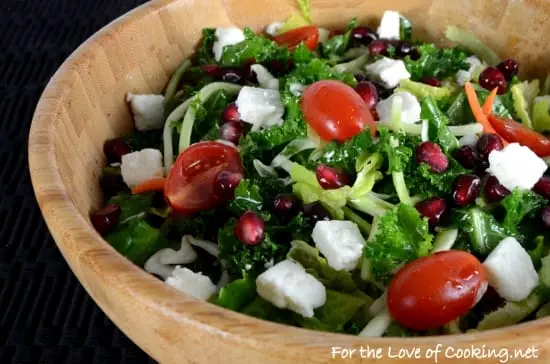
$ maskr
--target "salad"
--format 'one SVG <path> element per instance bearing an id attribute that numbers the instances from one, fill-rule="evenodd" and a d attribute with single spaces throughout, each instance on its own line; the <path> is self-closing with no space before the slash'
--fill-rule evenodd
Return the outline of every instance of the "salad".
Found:
<path id="1" fill-rule="evenodd" d="M 550 177 L 546 176 L 550 145 L 550 78 L 543 81 L 518 79 L 519 64 L 512 59 L 502 60 L 472 34 L 451 26 L 445 34 L 455 45 L 447 49 L 412 38 L 412 23 L 396 11 L 385 11 L 375 31 L 352 18 L 347 28 L 328 30 L 312 24 L 308 3 L 300 0 L 301 14 L 293 14 L 286 22 L 270 24 L 261 35 L 248 28 L 206 28 L 193 58 L 181 63 L 161 95 L 126 95 L 134 118 L 135 130 L 129 135 L 106 141 L 103 148 L 108 163 L 99 179 L 107 204 L 90 215 L 93 226 L 122 255 L 177 289 L 202 300 L 258 318 L 311 329 L 367 336 L 410 336 L 452 334 L 503 327 L 550 314 Z"/>

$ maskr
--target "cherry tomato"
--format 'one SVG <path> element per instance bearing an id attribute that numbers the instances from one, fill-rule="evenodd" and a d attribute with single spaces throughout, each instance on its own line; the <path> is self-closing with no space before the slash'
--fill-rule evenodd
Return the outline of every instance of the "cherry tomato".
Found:
<path id="1" fill-rule="evenodd" d="M 305 26 L 300 28 L 294 29 L 273 37 L 273 40 L 280 45 L 285 45 L 291 50 L 295 49 L 301 42 L 304 42 L 307 48 L 311 50 L 316 50 L 319 40 L 319 31 L 317 27 L 313 26 Z"/>
<path id="2" fill-rule="evenodd" d="M 305 89 L 301 102 L 301 108 L 307 122 L 322 139 L 327 141 L 336 140 L 342 142 L 354 136 L 362 131 L 367 125 L 370 129 L 373 136 L 376 132 L 375 121 L 369 108 L 362 98 L 354 89 L 340 81 L 330 80 L 324 80 L 313 83 Z"/>
<path id="3" fill-rule="evenodd" d="M 441 252 L 415 260 L 404 266 L 394 277 L 390 283 L 388 290 L 388 307 L 390 315 L 403 326 L 416 330 L 425 330 L 437 328 L 467 313 L 479 300 L 487 290 L 487 275 L 485 269 L 476 257 L 464 251 L 452 250 Z"/>
<path id="4" fill-rule="evenodd" d="M 550 139 L 539 133 L 513 120 L 499 117 L 495 115 L 489 115 L 488 120 L 499 135 L 507 141 L 511 143 L 516 142 L 533 150 L 538 156 L 543 157 L 550 156 Z"/>
<path id="5" fill-rule="evenodd" d="M 165 195 L 166 199 L 175 212 L 184 213 L 193 213 L 216 206 L 225 201 L 223 197 L 216 194 L 215 184 L 217 175 L 224 171 L 236 173 L 242 173 L 243 171 L 239 154 L 235 148 L 219 142 L 207 141 L 194 144 L 180 153 L 167 178 L 165 189 Z"/>

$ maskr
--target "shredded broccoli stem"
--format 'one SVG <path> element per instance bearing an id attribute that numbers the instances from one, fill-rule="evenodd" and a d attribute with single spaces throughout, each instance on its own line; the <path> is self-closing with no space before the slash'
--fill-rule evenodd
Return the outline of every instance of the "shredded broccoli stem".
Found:
<path id="1" fill-rule="evenodd" d="M 475 123 L 471 124 L 462 125 L 454 126 L 447 126 L 451 134 L 458 137 L 477 134 L 481 133 L 483 129 L 480 123 Z M 422 135 L 422 123 L 411 124 L 407 123 L 401 123 L 401 130 L 408 134 L 413 135 Z M 382 127 L 389 128 L 394 131 L 393 122 L 389 121 L 378 121 L 376 126 Z"/>
<path id="2" fill-rule="evenodd" d="M 450 250 L 456 241 L 458 234 L 458 229 L 445 229 L 440 231 L 439 231 L 435 238 L 432 253 L 437 253 L 435 252 Z"/>
<path id="3" fill-rule="evenodd" d="M 357 58 L 345 63 L 342 63 L 335 65 L 332 70 L 338 73 L 351 72 L 355 72 L 359 71 L 364 67 L 368 60 L 368 51 L 364 51 L 366 52 Z"/>
<path id="4" fill-rule="evenodd" d="M 348 204 L 352 207 L 360 211 L 373 216 L 381 216 L 385 214 L 389 210 L 394 207 L 394 205 L 383 200 L 378 197 L 371 192 L 359 198 L 355 199 L 350 199 Z"/>
<path id="5" fill-rule="evenodd" d="M 185 60 L 175 71 L 170 79 L 165 91 L 165 102 L 166 102 L 173 97 L 176 91 L 178 85 L 183 75 L 187 69 L 191 66 L 191 62 L 189 60 Z"/>
<path id="6" fill-rule="evenodd" d="M 173 130 L 177 121 L 181 120 L 184 116 L 191 102 L 191 99 L 188 99 L 171 112 L 166 121 L 164 125 L 163 134 L 163 151 L 165 174 L 167 175 L 172 167 L 173 161 L 173 151 L 172 136 Z"/>
<path id="7" fill-rule="evenodd" d="M 345 218 L 355 223 L 359 227 L 360 231 L 367 235 L 370 234 L 371 228 L 371 224 L 369 223 L 364 219 L 348 207 L 343 207 L 344 214 Z"/>
<path id="8" fill-rule="evenodd" d="M 381 337 L 386 332 L 389 327 L 391 323 L 391 319 L 387 307 L 383 311 L 370 320 L 363 330 L 359 334 L 359 336 L 366 337 Z"/>
<path id="9" fill-rule="evenodd" d="M 448 26 L 445 34 L 448 39 L 453 42 L 467 49 L 489 64 L 498 64 L 500 60 L 499 56 L 485 44 L 474 35 L 474 34 L 459 28 L 455 26 Z"/>

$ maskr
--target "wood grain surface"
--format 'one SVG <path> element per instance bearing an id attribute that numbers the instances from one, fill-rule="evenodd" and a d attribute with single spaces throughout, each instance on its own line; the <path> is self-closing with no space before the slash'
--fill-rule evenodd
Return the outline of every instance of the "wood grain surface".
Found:
<path id="1" fill-rule="evenodd" d="M 124 97 L 127 92 L 160 92 L 171 73 L 184 58 L 191 55 L 205 26 L 250 26 L 258 31 L 270 22 L 284 20 L 296 8 L 293 0 L 159 0 L 150 2 L 115 21 L 100 31 L 74 52 L 53 77 L 43 94 L 35 113 L 29 140 L 29 163 L 36 196 L 50 230 L 66 260 L 87 291 L 111 319 L 134 341 L 155 359 L 163 363 L 323 363 L 332 361 L 331 348 L 336 346 L 348 348 L 381 348 L 385 354 L 376 363 L 400 362 L 387 357 L 388 347 L 395 352 L 400 348 L 435 349 L 438 343 L 445 347 L 527 348 L 534 344 L 539 351 L 539 359 L 519 362 L 550 363 L 550 318 L 500 330 L 457 336 L 440 337 L 371 339 L 310 331 L 258 320 L 199 301 L 174 290 L 132 264 L 104 242 L 91 226 L 88 217 L 89 211 L 101 204 L 98 175 L 103 164 L 102 144 L 106 139 L 128 132 L 133 125 Z M 550 31 L 550 2 L 543 0 L 468 0 L 460 1 L 438 0 L 391 1 L 391 6 L 412 19 L 417 36 L 440 40 L 447 24 L 459 25 L 475 32 L 503 56 L 515 56 L 522 64 L 522 75 L 545 75 L 550 59 L 546 38 Z M 362 23 L 374 25 L 390 2 L 374 0 L 312 0 L 314 22 L 329 27 L 343 26 L 352 17 L 357 16 Z M 470 362 L 497 363 L 496 359 L 478 360 L 445 358 L 440 354 L 438 363 Z M 434 359 L 423 356 L 414 363 L 434 363 Z M 356 353 L 348 362 L 368 361 Z"/>

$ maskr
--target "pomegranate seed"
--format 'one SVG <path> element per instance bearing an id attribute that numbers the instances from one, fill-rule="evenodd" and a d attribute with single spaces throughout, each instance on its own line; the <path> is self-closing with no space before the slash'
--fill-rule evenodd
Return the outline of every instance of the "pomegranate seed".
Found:
<path id="1" fill-rule="evenodd" d="M 244 126 L 242 122 L 238 121 L 237 122 L 233 121 L 229 121 L 220 126 L 220 138 L 231 142 L 236 145 L 239 143 L 239 140 L 243 133 Z"/>
<path id="2" fill-rule="evenodd" d="M 480 158 L 484 161 L 488 161 L 489 154 L 495 150 L 502 150 L 504 146 L 501 139 L 498 135 L 494 134 L 483 134 L 479 139 L 476 145 L 477 150 Z"/>
<path id="3" fill-rule="evenodd" d="M 132 147 L 126 141 L 121 138 L 116 138 L 114 139 L 108 140 L 104 143 L 103 150 L 106 157 L 109 163 L 120 163 L 123 155 L 127 154 L 132 152 Z"/>
<path id="4" fill-rule="evenodd" d="M 402 41 L 395 44 L 396 56 L 400 58 L 404 58 L 407 56 L 411 55 L 414 49 L 412 45 L 410 43 L 403 41 Z"/>
<path id="5" fill-rule="evenodd" d="M 348 184 L 349 182 L 349 178 L 347 174 L 337 169 L 322 164 L 316 167 L 316 176 L 319 183 L 323 189 L 336 189 Z"/>
<path id="6" fill-rule="evenodd" d="M 239 173 L 235 173 L 227 171 L 221 171 L 217 176 L 215 182 L 215 191 L 216 195 L 224 200 L 231 200 L 234 196 L 234 192 L 237 187 L 243 178 L 243 174 Z"/>
<path id="7" fill-rule="evenodd" d="M 428 77 L 424 77 L 422 80 L 422 82 L 428 85 L 435 87 L 441 87 L 442 83 L 441 82 L 438 78 L 429 76 Z"/>
<path id="8" fill-rule="evenodd" d="M 112 174 L 108 173 L 102 175 L 99 180 L 100 186 L 102 191 L 104 195 L 107 199 L 119 193 L 127 188 L 120 174 Z"/>
<path id="9" fill-rule="evenodd" d="M 493 176 L 489 176 L 485 184 L 484 189 L 484 194 L 488 202 L 497 202 L 502 200 L 503 198 L 511 193 L 507 188 L 500 184 L 497 178 Z"/>
<path id="10" fill-rule="evenodd" d="M 502 73 L 506 79 L 506 80 L 510 81 L 514 76 L 518 74 L 519 68 L 519 64 L 513 59 L 507 59 L 499 64 L 497 67 Z"/>
<path id="11" fill-rule="evenodd" d="M 274 210 L 279 214 L 283 216 L 294 216 L 298 211 L 300 206 L 300 202 L 294 195 L 290 194 L 280 194 L 275 197 L 273 204 Z"/>
<path id="12" fill-rule="evenodd" d="M 203 71 L 207 74 L 215 78 L 217 78 L 221 75 L 220 74 L 221 67 L 216 65 L 204 65 L 203 67 Z"/>
<path id="13" fill-rule="evenodd" d="M 490 91 L 494 89 L 494 88 L 498 88 L 498 94 L 502 94 L 506 93 L 507 87 L 507 82 L 504 75 L 500 70 L 495 67 L 488 67 L 480 74 L 479 79 L 479 85 L 485 89 Z"/>
<path id="14" fill-rule="evenodd" d="M 363 99 L 369 108 L 373 108 L 378 101 L 378 92 L 375 86 L 372 82 L 366 81 L 361 81 L 356 85 L 355 90 Z"/>
<path id="15" fill-rule="evenodd" d="M 543 176 L 535 185 L 533 189 L 534 191 L 547 199 L 550 199 L 550 177 L 546 176 Z"/>
<path id="16" fill-rule="evenodd" d="M 329 212 L 320 202 L 315 202 L 304 206 L 303 209 L 304 216 L 310 218 L 313 222 L 322 221 L 327 221 L 331 220 L 331 216 Z"/>
<path id="17" fill-rule="evenodd" d="M 479 160 L 477 153 L 474 148 L 468 145 L 465 145 L 460 148 L 454 153 L 454 157 L 464 168 L 472 170 L 475 168 Z"/>
<path id="18" fill-rule="evenodd" d="M 237 105 L 234 103 L 230 103 L 232 104 L 227 105 L 222 114 L 222 121 L 223 123 L 230 122 L 239 122 L 240 120 L 240 115 L 238 111 Z"/>
<path id="19" fill-rule="evenodd" d="M 90 214 L 91 223 L 99 234 L 104 235 L 112 230 L 118 223 L 120 217 L 121 211 L 120 206 L 113 204 L 109 204 L 101 209 Z"/>
<path id="20" fill-rule="evenodd" d="M 431 171 L 437 173 L 441 173 L 445 171 L 448 167 L 449 163 L 448 159 L 444 153 L 439 145 L 433 142 L 426 141 L 422 143 L 417 147 L 416 152 L 416 159 L 417 163 L 425 163 L 429 166 Z"/>
<path id="21" fill-rule="evenodd" d="M 371 56 L 384 55 L 388 54 L 387 53 L 388 47 L 388 43 L 382 40 L 373 40 L 368 46 L 369 52 Z"/>
<path id="22" fill-rule="evenodd" d="M 465 174 L 457 177 L 454 183 L 453 188 L 453 192 L 452 196 L 454 201 L 458 206 L 463 207 L 468 205 L 473 202 L 479 196 L 480 192 L 481 184 L 481 180 L 478 176 L 470 174 Z"/>
<path id="23" fill-rule="evenodd" d="M 247 245 L 252 246 L 260 244 L 263 240 L 265 236 L 265 224 L 263 219 L 259 215 L 252 211 L 247 211 L 238 220 L 234 230 L 234 233 L 238 240 Z"/>
<path id="24" fill-rule="evenodd" d="M 242 70 L 237 69 L 233 68 L 225 68 L 221 70 L 221 77 L 222 81 L 232 83 L 239 83 L 243 80 L 244 76 L 243 75 Z"/>
<path id="25" fill-rule="evenodd" d="M 542 209 L 541 214 L 542 221 L 544 225 L 546 228 L 550 228 L 550 207 L 544 207 L 546 208 Z"/>
<path id="26" fill-rule="evenodd" d="M 442 198 L 438 197 L 435 197 L 430 199 L 419 202 L 415 207 L 422 216 L 428 218 L 429 225 L 433 227 L 438 226 L 442 217 L 446 211 L 447 207 L 446 201 Z"/>
<path id="27" fill-rule="evenodd" d="M 378 39 L 378 37 L 376 33 L 369 28 L 367 27 L 361 26 L 353 29 L 351 33 L 351 38 L 356 42 L 367 46 L 373 42 L 374 41 Z"/>

